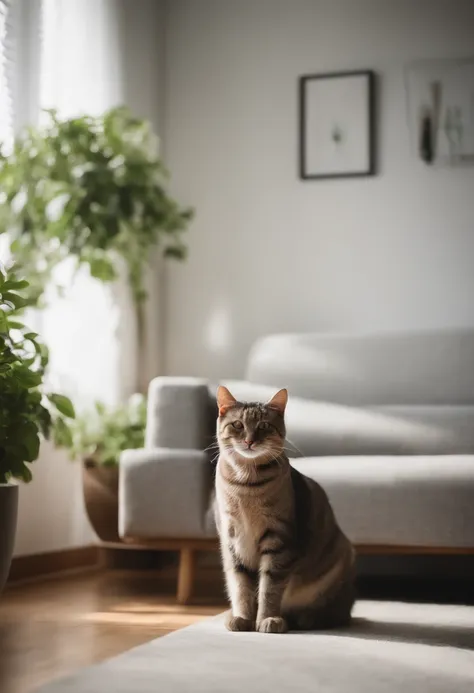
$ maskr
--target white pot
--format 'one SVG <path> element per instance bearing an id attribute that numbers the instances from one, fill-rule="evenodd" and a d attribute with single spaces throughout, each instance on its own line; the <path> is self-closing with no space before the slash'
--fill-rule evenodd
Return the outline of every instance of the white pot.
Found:
<path id="1" fill-rule="evenodd" d="M 12 484 L 0 484 L 0 594 L 5 584 L 10 570 L 16 532 L 17 520 L 19 487 Z"/>

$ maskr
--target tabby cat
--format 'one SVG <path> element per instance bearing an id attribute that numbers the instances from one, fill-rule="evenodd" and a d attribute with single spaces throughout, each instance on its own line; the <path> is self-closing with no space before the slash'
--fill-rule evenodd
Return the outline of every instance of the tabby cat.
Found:
<path id="1" fill-rule="evenodd" d="M 280 390 L 267 404 L 238 402 L 226 387 L 220 386 L 217 395 L 218 408 L 217 435 L 220 453 L 216 473 L 216 518 L 228 593 L 231 605 L 226 624 L 229 630 L 283 633 L 289 628 L 300 630 L 342 626 L 349 623 L 354 599 L 354 551 L 349 541 L 338 526 L 326 494 L 318 484 L 292 468 L 285 453 L 285 431 L 284 414 L 288 396 L 287 390 Z"/>

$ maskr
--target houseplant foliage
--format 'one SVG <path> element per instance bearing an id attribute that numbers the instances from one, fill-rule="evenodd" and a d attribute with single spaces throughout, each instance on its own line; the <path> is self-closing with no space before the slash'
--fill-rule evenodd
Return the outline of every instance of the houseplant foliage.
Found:
<path id="1" fill-rule="evenodd" d="M 73 459 L 83 459 L 83 483 L 85 506 L 90 522 L 99 538 L 107 542 L 119 542 L 118 523 L 118 501 L 119 461 L 121 452 L 126 449 L 144 447 L 146 416 L 146 400 L 141 394 L 135 394 L 124 404 L 112 407 L 97 402 L 94 410 L 78 416 L 71 426 L 70 454 Z"/>
<path id="2" fill-rule="evenodd" d="M 183 259 L 187 251 L 182 236 L 192 216 L 192 210 L 181 207 L 169 194 L 167 173 L 158 154 L 158 143 L 147 122 L 136 118 L 124 107 L 112 109 L 97 118 L 88 115 L 62 120 L 54 110 L 48 111 L 45 125 L 26 130 L 17 138 L 11 151 L 0 149 L 0 234 L 8 232 L 11 253 L 19 270 L 28 275 L 29 285 L 23 297 L 29 305 L 42 305 L 46 289 L 55 283 L 54 269 L 66 259 L 78 269 L 85 266 L 93 277 L 109 283 L 121 275 L 124 267 L 135 306 L 138 373 L 137 390 L 145 391 L 147 374 L 143 372 L 145 340 L 144 303 L 147 268 L 156 248 L 166 257 Z M 116 484 L 118 452 L 125 447 L 135 447 L 135 440 L 144 436 L 144 421 L 140 431 L 130 427 L 117 411 L 113 413 L 98 411 L 100 425 L 95 429 L 82 417 L 66 442 L 73 452 L 87 460 L 84 472 L 96 473 L 105 479 L 105 491 Z M 122 429 L 113 428 L 114 416 L 123 424 Z M 69 429 L 63 429 L 63 436 L 69 436 Z"/>
<path id="3" fill-rule="evenodd" d="M 27 303 L 23 293 L 28 291 L 28 282 L 18 279 L 13 272 L 6 273 L 0 268 L 0 483 L 4 484 L 14 478 L 28 483 L 33 478 L 29 465 L 37 459 L 39 453 L 40 437 L 53 438 L 58 445 L 71 445 L 71 434 L 64 417 L 74 418 L 74 410 L 70 400 L 63 395 L 53 393 L 44 394 L 43 379 L 48 363 L 48 351 L 35 332 L 28 329 L 21 321 L 21 313 Z"/>
<path id="4" fill-rule="evenodd" d="M 138 359 L 137 389 L 145 391 L 147 374 L 143 372 L 145 339 L 144 302 L 146 297 L 145 280 L 147 268 L 156 248 L 166 257 L 184 259 L 186 252 L 183 236 L 193 212 L 180 206 L 168 193 L 168 176 L 158 153 L 158 143 L 146 122 L 136 118 L 124 107 L 117 107 L 98 117 L 86 116 L 62 120 L 54 110 L 48 111 L 45 125 L 25 130 L 16 140 L 12 150 L 0 149 L 0 234 L 8 232 L 11 253 L 19 269 L 23 269 L 29 280 L 28 294 L 25 298 L 29 305 L 41 305 L 47 288 L 55 283 L 54 268 L 64 260 L 72 260 L 76 268 L 87 267 L 93 277 L 108 283 L 121 275 L 124 267 L 134 302 Z M 144 435 L 144 420 L 139 431 L 126 423 L 126 411 L 110 413 L 105 410 L 98 411 L 99 425 L 95 428 L 82 417 L 67 442 L 72 451 L 88 460 L 83 473 L 102 475 L 104 493 L 116 486 L 118 452 L 125 447 L 133 447 Z M 85 485 L 86 506 L 88 493 Z"/>
<path id="5" fill-rule="evenodd" d="M 126 449 L 142 448 L 144 444 L 146 417 L 146 400 L 141 394 L 135 394 L 126 403 L 113 407 L 109 407 L 97 401 L 94 411 L 89 411 L 82 415 L 78 415 L 71 425 L 71 439 L 70 452 L 73 459 L 82 458 L 90 465 L 109 467 L 118 467 L 121 452 Z"/>
<path id="6" fill-rule="evenodd" d="M 0 592 L 3 587 L 9 571 L 13 549 L 16 526 L 18 499 L 18 487 L 8 482 L 16 479 L 26 482 L 32 481 L 30 466 L 38 457 L 41 437 L 49 438 L 52 434 L 57 444 L 71 444 L 71 435 L 64 418 L 73 418 L 74 410 L 69 399 L 59 394 L 45 394 L 43 386 L 44 373 L 48 363 L 48 352 L 35 333 L 28 329 L 21 321 L 20 316 L 27 302 L 24 294 L 28 289 L 28 282 L 17 278 L 13 272 L 6 274 L 0 266 Z"/>
<path id="7" fill-rule="evenodd" d="M 85 116 L 63 120 L 52 110 L 48 111 L 48 122 L 42 127 L 27 129 L 14 143 L 13 152 L 0 152 L 0 233 L 8 230 L 11 238 L 11 252 L 19 268 L 27 269 L 30 282 L 30 299 L 39 302 L 55 267 L 63 259 L 73 257 L 77 266 L 87 265 L 92 276 L 104 281 L 111 281 L 118 275 L 120 258 L 126 266 L 131 290 L 136 303 L 140 304 L 146 296 L 144 278 L 152 249 L 158 245 L 165 256 L 184 259 L 186 249 L 181 236 L 192 216 L 191 210 L 182 208 L 167 192 L 167 173 L 158 154 L 158 144 L 147 122 L 133 117 L 125 107 L 117 107 L 99 117 Z"/>

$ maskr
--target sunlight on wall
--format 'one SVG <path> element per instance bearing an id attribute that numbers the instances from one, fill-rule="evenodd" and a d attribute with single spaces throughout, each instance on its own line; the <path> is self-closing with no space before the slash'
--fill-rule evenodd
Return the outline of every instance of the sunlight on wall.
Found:
<path id="1" fill-rule="evenodd" d="M 40 458 L 32 465 L 34 480 L 30 485 L 21 485 L 17 532 L 15 544 L 15 555 L 23 555 L 60 550 L 68 546 L 81 546 L 89 544 L 93 541 L 94 535 L 84 514 L 81 478 L 82 473 L 81 464 L 71 462 L 64 451 L 57 450 L 48 442 L 41 446 Z"/>
<path id="2" fill-rule="evenodd" d="M 224 306 L 216 306 L 212 312 L 205 328 L 204 335 L 206 345 L 211 352 L 218 353 L 225 352 L 230 346 L 232 342 L 232 327 L 230 313 L 228 307 Z"/>
<path id="3" fill-rule="evenodd" d="M 64 298 L 52 296 L 42 317 L 41 334 L 51 350 L 51 364 L 49 382 L 52 389 L 67 393 L 73 400 L 78 409 L 89 406 L 97 399 L 112 404 L 120 398 L 120 391 L 118 375 L 119 361 L 119 346 L 117 342 L 117 331 L 120 318 L 119 307 L 113 298 L 111 287 L 103 285 L 89 276 L 87 268 L 81 268 L 75 278 L 72 277 L 74 263 L 68 262 L 56 269 L 56 280 L 67 287 Z M 55 292 L 49 291 L 50 296 Z"/>

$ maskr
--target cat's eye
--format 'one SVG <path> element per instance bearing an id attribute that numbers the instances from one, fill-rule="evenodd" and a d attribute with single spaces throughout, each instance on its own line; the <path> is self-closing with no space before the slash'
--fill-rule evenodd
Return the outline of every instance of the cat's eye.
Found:
<path id="1" fill-rule="evenodd" d="M 232 426 L 237 430 L 241 430 L 243 427 L 243 423 L 240 421 L 234 421 L 233 423 L 232 421 Z"/>
<path id="2" fill-rule="evenodd" d="M 261 422 L 259 425 L 259 429 L 264 430 L 269 430 L 273 427 L 272 426 L 269 422 Z"/>

